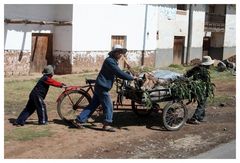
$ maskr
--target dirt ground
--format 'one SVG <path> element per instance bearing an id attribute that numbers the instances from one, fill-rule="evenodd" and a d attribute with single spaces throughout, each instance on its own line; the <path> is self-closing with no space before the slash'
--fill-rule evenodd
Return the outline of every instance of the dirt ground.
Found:
<path id="1" fill-rule="evenodd" d="M 236 84 L 234 80 L 230 82 L 215 82 L 217 88 L 216 95 L 227 95 L 231 97 L 221 103 L 211 106 L 207 105 L 206 116 L 207 122 L 204 122 L 199 125 L 192 125 L 186 124 L 178 131 L 166 131 L 161 126 L 159 113 L 153 113 L 147 118 L 140 118 L 131 111 L 114 111 L 114 125 L 117 129 L 117 132 L 111 133 L 100 130 L 101 126 L 101 121 L 97 121 L 92 128 L 76 129 L 62 122 L 57 114 L 56 110 L 49 112 L 49 117 L 50 123 L 46 126 L 39 126 L 35 124 L 36 116 L 32 116 L 29 120 L 31 122 L 20 128 L 35 128 L 36 130 L 44 128 L 51 131 L 52 135 L 48 137 L 40 137 L 32 140 L 24 141 L 15 141 L 17 140 L 4 141 L 4 159 L 17 158 L 66 158 L 64 159 L 73 158 L 133 158 L 188 158 L 211 149 L 220 144 L 228 142 L 236 138 Z M 9 121 L 13 118 L 17 118 L 10 115 L 5 115 L 4 119 L 5 123 L 4 126 L 5 132 L 16 129 Z M 190 117 L 193 113 L 195 105 L 188 105 L 189 113 Z"/>

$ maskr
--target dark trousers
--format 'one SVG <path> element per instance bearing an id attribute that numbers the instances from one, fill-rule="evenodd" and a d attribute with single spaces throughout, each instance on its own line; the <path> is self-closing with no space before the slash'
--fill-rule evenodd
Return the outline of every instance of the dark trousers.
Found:
<path id="1" fill-rule="evenodd" d="M 48 120 L 47 112 L 45 102 L 44 104 L 43 98 L 33 93 L 31 93 L 29 97 L 29 99 L 26 106 L 20 114 L 18 118 L 17 119 L 16 123 L 21 124 L 25 124 L 25 122 L 28 118 L 29 117 L 33 114 L 35 110 L 37 111 L 38 119 L 38 123 L 41 124 L 45 124 Z"/>
<path id="2" fill-rule="evenodd" d="M 197 101 L 198 103 L 197 107 L 195 111 L 195 113 L 194 113 L 192 118 L 198 120 L 198 121 L 202 121 L 204 119 L 205 115 L 205 110 L 207 99 L 206 97 L 205 99 L 201 101 Z"/>
<path id="3" fill-rule="evenodd" d="M 77 117 L 77 119 L 81 122 L 86 122 L 89 117 L 91 117 L 91 116 L 99 105 L 102 105 L 103 109 L 104 117 L 104 122 L 111 123 L 112 123 L 113 113 L 113 107 L 111 99 L 108 91 L 106 91 L 102 88 L 99 86 L 95 86 L 95 89 L 93 97 L 90 104 L 85 108 L 84 109 Z"/>

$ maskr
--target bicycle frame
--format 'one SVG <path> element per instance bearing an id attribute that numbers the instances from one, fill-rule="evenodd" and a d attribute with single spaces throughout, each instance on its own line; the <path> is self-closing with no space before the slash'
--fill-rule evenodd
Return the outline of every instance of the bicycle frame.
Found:
<path id="1" fill-rule="evenodd" d="M 56 101 L 56 102 L 60 102 L 59 101 L 66 93 L 67 95 L 69 91 L 76 90 L 80 90 L 81 88 L 81 86 L 70 86 L 66 88 L 59 96 Z"/>
<path id="2" fill-rule="evenodd" d="M 89 95 L 89 93 L 90 89 L 93 93 L 93 85 L 89 84 L 90 85 L 80 86 L 68 86 L 59 96 L 56 101 L 56 102 L 60 102 L 59 101 L 64 95 L 68 95 L 69 92 L 73 90 L 80 90 L 84 92 Z M 71 100 L 70 96 L 69 99 Z"/>

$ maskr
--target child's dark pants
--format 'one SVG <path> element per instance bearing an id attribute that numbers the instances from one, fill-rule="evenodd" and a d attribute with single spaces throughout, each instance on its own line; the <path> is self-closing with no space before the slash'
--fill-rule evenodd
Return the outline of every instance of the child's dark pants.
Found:
<path id="1" fill-rule="evenodd" d="M 39 124 L 44 124 L 48 122 L 47 112 L 45 103 L 44 102 L 43 98 L 35 93 L 31 93 L 29 97 L 29 99 L 26 106 L 17 119 L 16 123 L 21 124 L 25 124 L 25 122 L 29 116 L 30 116 L 35 112 L 33 111 L 37 110 L 38 120 Z"/>

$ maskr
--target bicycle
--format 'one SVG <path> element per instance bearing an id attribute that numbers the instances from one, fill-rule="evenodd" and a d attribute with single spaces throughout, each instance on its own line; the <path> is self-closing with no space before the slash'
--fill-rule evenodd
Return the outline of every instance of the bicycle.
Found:
<path id="1" fill-rule="evenodd" d="M 57 112 L 61 119 L 68 122 L 76 118 L 76 116 L 90 103 L 92 96 L 91 98 L 92 93 L 93 95 L 94 89 L 95 80 L 90 79 L 86 79 L 86 85 L 84 86 L 70 86 L 65 88 L 65 89 L 60 95 L 57 100 Z"/>
<path id="2" fill-rule="evenodd" d="M 139 87 L 139 83 L 141 80 L 134 81 L 135 87 L 132 87 L 129 82 L 120 79 L 116 79 L 116 84 L 117 102 L 113 101 L 114 110 L 124 110 L 128 109 L 127 106 L 130 106 L 134 113 L 135 113 L 139 116 L 143 117 L 148 115 L 155 110 L 157 113 L 160 109 L 162 117 L 161 119 L 163 124 L 166 129 L 171 131 L 178 130 L 184 125 L 187 119 L 188 112 L 186 107 L 183 102 L 172 98 L 170 89 L 158 89 L 150 90 L 143 92 Z M 71 86 L 66 88 L 64 92 L 58 97 L 57 102 L 57 111 L 61 119 L 67 122 L 74 120 L 81 112 L 91 101 L 92 96 L 94 89 L 95 80 L 90 79 L 86 79 L 86 86 Z M 131 104 L 124 104 L 123 101 L 124 96 L 127 99 L 131 100 Z M 151 105 L 147 104 L 146 99 L 143 94 L 147 93 L 148 99 L 150 99 Z M 100 105 L 96 110 L 95 114 L 99 115 L 102 109 Z M 167 102 L 167 104 L 161 109 L 158 102 Z M 123 106 L 125 108 L 119 108 L 119 106 Z"/>

